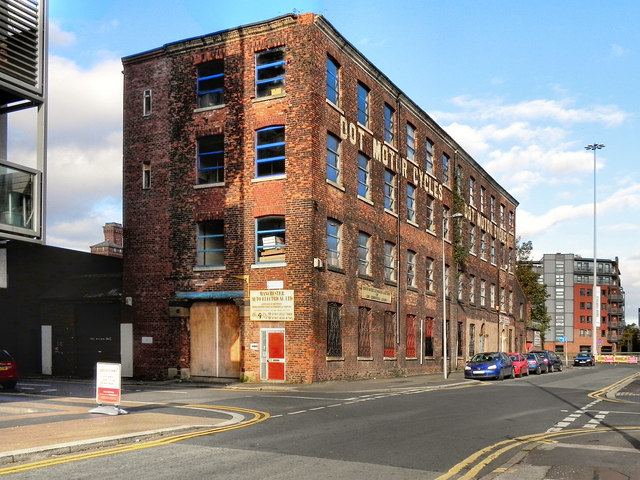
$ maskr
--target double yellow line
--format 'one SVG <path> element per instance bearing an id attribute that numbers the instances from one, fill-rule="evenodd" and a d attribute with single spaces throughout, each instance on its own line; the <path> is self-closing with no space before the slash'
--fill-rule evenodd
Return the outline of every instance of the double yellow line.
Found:
<path id="1" fill-rule="evenodd" d="M 596 391 L 588 394 L 589 398 L 597 399 L 610 402 L 625 403 L 632 403 L 634 402 L 629 402 L 615 398 L 611 398 L 607 397 L 608 393 L 620 387 L 625 385 L 630 382 L 634 379 L 640 376 L 640 371 L 630 376 L 618 381 L 613 384 Z"/>
<path id="2" fill-rule="evenodd" d="M 179 434 L 145 442 L 124 445 L 93 451 L 89 451 L 73 455 L 55 458 L 3 468 L 0 468 L 0 475 L 4 475 L 22 472 L 56 465 L 68 463 L 122 453 L 129 452 L 171 444 L 184 440 L 223 432 L 250 426 L 260 423 L 266 420 L 271 416 L 268 413 L 254 410 L 232 407 L 204 405 L 186 405 L 181 408 L 193 408 L 228 411 L 247 415 L 249 418 L 238 423 L 221 427 L 216 427 Z"/>

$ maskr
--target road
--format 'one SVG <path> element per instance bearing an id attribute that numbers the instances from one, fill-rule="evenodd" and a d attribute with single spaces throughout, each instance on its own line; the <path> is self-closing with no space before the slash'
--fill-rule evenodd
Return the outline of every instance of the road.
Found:
<path id="1" fill-rule="evenodd" d="M 167 403 L 233 407 L 269 413 L 266 420 L 249 426 L 150 448 L 127 448 L 116 454 L 85 458 L 9 475 L 17 479 L 81 479 L 98 477 L 112 479 L 259 479 L 419 479 L 458 478 L 476 465 L 478 473 L 464 478 L 487 478 L 522 448 L 522 438 L 538 434 L 536 442 L 561 442 L 564 447 L 556 462 L 573 465 L 572 454 L 580 462 L 594 454 L 569 447 L 576 432 L 605 432 L 616 437 L 619 452 L 609 457 L 619 459 L 629 453 L 629 462 L 640 462 L 640 443 L 625 429 L 640 426 L 640 404 L 610 402 L 587 396 L 639 371 L 637 366 L 599 365 L 595 367 L 573 368 L 560 372 L 501 381 L 479 381 L 444 389 L 417 385 L 376 391 L 367 391 L 366 382 L 352 382 L 347 389 L 323 389 L 321 385 L 278 391 L 207 388 L 166 389 L 126 386 L 123 395 L 124 400 L 143 402 L 162 395 Z M 35 383 L 24 386 L 35 391 L 49 389 L 46 395 L 93 395 L 92 385 L 65 383 L 40 387 Z M 506 449 L 505 455 L 495 455 L 499 449 Z M 599 439 L 582 441 L 597 444 Z M 488 464 L 478 466 L 484 458 Z"/>

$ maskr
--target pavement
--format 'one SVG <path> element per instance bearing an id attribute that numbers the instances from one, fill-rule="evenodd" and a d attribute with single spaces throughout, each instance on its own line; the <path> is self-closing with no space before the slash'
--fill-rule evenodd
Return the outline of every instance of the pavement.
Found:
<path id="1" fill-rule="evenodd" d="M 452 372 L 446 380 L 439 374 L 346 381 L 319 382 L 307 385 L 296 384 L 200 383 L 187 381 L 141 382 L 122 382 L 123 399 L 119 413 L 115 407 L 107 408 L 107 414 L 89 412 L 96 407 L 95 399 L 45 396 L 26 396 L 0 391 L 0 475 L 12 466 L 59 456 L 144 442 L 171 441 L 257 421 L 257 413 L 249 410 L 215 407 L 167 404 L 165 388 L 199 388 L 206 387 L 238 390 L 355 393 L 407 390 L 419 388 L 453 388 L 477 381 L 465 380 L 461 372 Z M 574 432 L 567 430 L 514 441 L 505 449 L 514 451 L 499 457 L 504 463 L 488 461 L 482 469 L 477 463 L 461 464 L 460 471 L 442 478 L 476 478 L 484 480 L 574 480 L 594 479 L 605 480 L 640 479 L 640 426 L 629 430 L 613 429 Z M 634 378 L 614 386 L 611 390 L 599 392 L 600 398 L 633 404 L 634 410 L 640 414 L 640 372 Z M 126 401 L 127 392 L 141 384 L 159 387 L 153 400 L 142 402 Z M 577 462 L 567 463 L 568 449 Z M 486 448 L 486 458 L 492 459 L 492 448 Z"/>

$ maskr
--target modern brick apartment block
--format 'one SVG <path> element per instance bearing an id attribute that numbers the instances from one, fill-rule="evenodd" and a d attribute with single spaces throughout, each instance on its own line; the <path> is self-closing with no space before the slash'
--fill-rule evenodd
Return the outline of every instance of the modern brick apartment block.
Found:
<path id="1" fill-rule="evenodd" d="M 226 377 L 260 381 L 308 382 L 386 375 L 440 372 L 443 368 L 443 313 L 446 309 L 448 370 L 460 369 L 466 359 L 480 350 L 525 350 L 527 305 L 515 277 L 515 223 L 517 202 L 437 124 L 331 26 L 321 15 L 290 15 L 164 45 L 156 49 L 124 58 L 124 287 L 134 327 L 134 374 L 141 377 Z"/>

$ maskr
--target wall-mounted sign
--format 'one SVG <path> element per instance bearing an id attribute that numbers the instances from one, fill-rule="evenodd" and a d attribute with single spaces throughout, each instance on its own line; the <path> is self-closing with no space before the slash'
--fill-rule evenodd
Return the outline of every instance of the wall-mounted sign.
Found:
<path id="1" fill-rule="evenodd" d="M 294 321 L 294 290 L 285 290 L 275 289 L 273 290 L 254 290 L 250 292 L 250 318 L 254 321 Z"/>
<path id="2" fill-rule="evenodd" d="M 373 287 L 369 285 L 363 284 L 361 287 L 361 298 L 365 299 L 388 304 L 391 304 L 392 300 L 392 294 L 386 290 Z"/>

